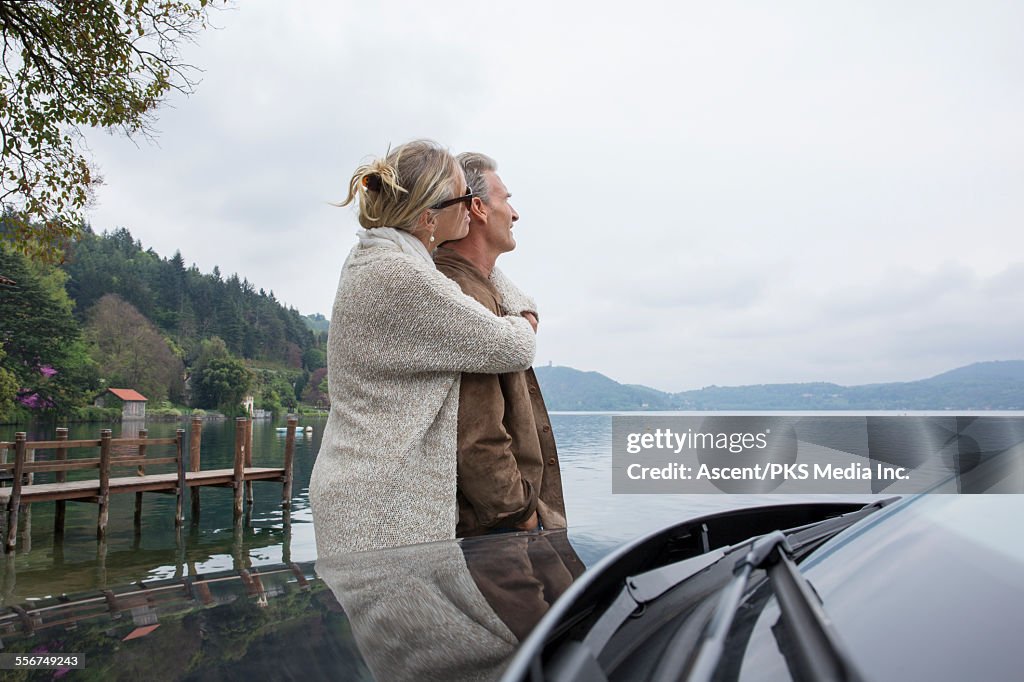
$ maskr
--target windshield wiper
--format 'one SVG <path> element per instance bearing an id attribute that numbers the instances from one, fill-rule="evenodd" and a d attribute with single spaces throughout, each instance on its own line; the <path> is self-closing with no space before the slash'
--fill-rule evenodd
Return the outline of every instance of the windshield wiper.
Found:
<path id="1" fill-rule="evenodd" d="M 784 533 L 776 531 L 755 541 L 748 553 L 736 564 L 732 581 L 725 587 L 689 670 L 682 677 L 696 681 L 711 680 L 719 664 L 733 622 L 746 593 L 751 573 L 757 569 L 765 569 L 776 597 L 783 620 L 792 635 L 790 645 L 784 653 L 793 674 L 798 679 L 859 682 L 864 679 L 842 646 L 812 587 L 797 569 L 792 557 L 793 551 Z"/>
<path id="2" fill-rule="evenodd" d="M 700 575 L 711 576 L 698 590 L 704 591 L 716 583 L 725 585 L 713 588 L 721 597 L 716 604 L 699 597 L 703 605 L 684 620 L 665 649 L 652 680 L 710 679 L 721 657 L 726 635 L 741 604 L 754 566 L 760 568 L 781 563 L 776 557 L 779 536 L 785 541 L 787 563 L 769 574 L 778 575 L 773 581 L 786 596 L 787 611 L 802 635 L 810 625 L 803 625 L 810 611 L 810 622 L 825 622 L 814 629 L 827 633 L 813 640 L 825 639 L 828 651 L 839 652 L 840 667 L 850 674 L 835 679 L 860 680 L 838 646 L 821 609 L 812 600 L 807 607 L 808 596 L 801 598 L 794 609 L 791 593 L 799 593 L 802 578 L 793 566 L 790 556 L 794 552 L 802 554 L 898 499 L 890 498 L 866 505 L 859 510 L 782 532 L 778 531 L 740 545 L 709 550 L 706 525 L 701 531 L 705 553 L 628 577 L 621 589 L 590 626 L 582 640 L 568 639 L 552 650 L 548 664 L 536 655 L 529 662 L 529 678 L 535 682 L 548 679 L 570 682 L 608 680 L 607 666 L 615 667 L 618 663 L 604 655 L 614 648 L 612 640 L 627 621 L 643 617 L 649 607 L 657 607 L 658 602 L 678 587 Z M 819 669 L 821 644 L 809 644 L 810 653 L 800 654 L 809 664 L 791 664 L 795 676 L 802 666 L 813 671 Z M 744 552 L 743 544 L 748 548 L 730 579 L 723 561 Z M 697 622 L 713 608 L 714 627 L 703 627 Z M 725 575 L 721 581 L 714 576 L 720 566 Z M 803 582 L 812 598 L 814 589 Z M 689 664 L 698 658 L 703 659 L 698 666 Z M 789 571 L 789 579 L 779 572 Z"/>
<path id="3" fill-rule="evenodd" d="M 747 589 L 750 575 L 755 568 L 780 566 L 769 572 L 777 591 L 782 592 L 794 629 L 802 635 L 811 628 L 820 634 L 801 647 L 800 659 L 808 663 L 793 662 L 794 674 L 806 667 L 812 679 L 860 680 L 830 633 L 827 619 L 814 601 L 812 591 L 794 567 L 791 555 L 826 540 L 897 499 L 891 498 L 869 504 L 857 511 L 790 530 L 788 536 L 779 530 L 752 542 L 748 551 L 734 569 L 734 576 L 720 591 L 721 596 L 711 619 L 711 625 L 703 630 L 698 644 L 682 644 L 691 633 L 688 627 L 681 627 L 672 640 L 679 638 L 678 646 L 669 645 L 653 676 L 655 680 L 710 679 L 721 657 L 726 637 Z M 722 548 L 627 578 L 621 591 L 591 627 L 582 641 L 570 641 L 563 644 L 551 670 L 543 671 L 539 659 L 532 661 L 531 679 L 585 680 L 606 680 L 607 676 L 598 660 L 620 627 L 631 618 L 642 617 L 646 607 L 703 570 L 709 569 L 734 553 Z M 835 660 L 837 655 L 820 656 L 819 651 L 839 652 L 840 669 L 850 673 L 845 676 L 814 677 L 813 671 L 836 668 L 836 665 L 821 665 L 822 659 Z M 784 542 L 786 553 L 776 552 L 780 539 Z M 801 596 L 805 590 L 812 596 Z"/>

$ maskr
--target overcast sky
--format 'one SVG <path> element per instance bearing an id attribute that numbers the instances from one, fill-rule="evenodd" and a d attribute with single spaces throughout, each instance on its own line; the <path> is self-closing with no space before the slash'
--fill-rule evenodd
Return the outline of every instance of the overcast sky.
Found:
<path id="1" fill-rule="evenodd" d="M 220 29 L 204 33 L 185 57 L 204 70 L 196 95 L 172 98 L 159 113 L 157 144 L 94 133 L 87 140 L 105 182 L 90 218 L 97 232 L 122 227 L 166 258 L 179 248 L 187 263 L 245 277 L 303 313 L 330 313 L 341 263 L 355 241 L 356 214 L 328 203 L 341 200 L 354 167 L 394 145 L 419 137 L 495 156 L 519 214 L 517 249 L 498 264 L 538 300 L 541 316 L 537 364 L 567 365 L 670 391 L 717 385 L 812 381 L 854 384 L 920 379 L 974 361 L 1024 358 L 1024 40 L 1024 6 L 1014 2 L 675 2 L 445 3 L 245 0 L 213 19 Z"/>

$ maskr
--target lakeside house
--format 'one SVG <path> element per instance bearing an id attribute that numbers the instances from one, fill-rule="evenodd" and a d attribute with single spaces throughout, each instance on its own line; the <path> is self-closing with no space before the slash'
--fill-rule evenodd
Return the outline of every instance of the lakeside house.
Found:
<path id="1" fill-rule="evenodd" d="M 95 400 L 95 405 L 101 407 L 115 407 L 119 405 L 122 407 L 122 420 L 145 419 L 145 414 L 147 398 L 133 389 L 117 388 L 109 388 Z"/>
<path id="2" fill-rule="evenodd" d="M 255 419 L 270 419 L 273 415 L 270 410 L 255 408 L 255 401 L 254 396 L 250 394 L 245 396 L 241 404 L 246 414 Z"/>

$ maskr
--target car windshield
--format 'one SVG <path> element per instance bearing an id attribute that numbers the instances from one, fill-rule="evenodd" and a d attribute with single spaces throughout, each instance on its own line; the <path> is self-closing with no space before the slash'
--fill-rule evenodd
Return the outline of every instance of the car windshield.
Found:
<path id="1" fill-rule="evenodd" d="M 1024 553 L 1016 523 L 1024 509 L 1021 495 L 936 496 L 914 498 L 839 536 L 812 555 L 800 568 L 813 586 L 845 647 L 868 679 L 977 679 L 981 670 L 985 679 L 1015 679 L 1019 677 L 1018 634 L 1024 627 Z M 732 663 L 716 679 L 765 680 L 787 679 L 789 671 L 783 652 L 786 648 L 785 633 L 779 632 L 779 605 L 768 589 L 754 593 L 746 606 L 744 618 L 732 630 L 724 659 Z"/>

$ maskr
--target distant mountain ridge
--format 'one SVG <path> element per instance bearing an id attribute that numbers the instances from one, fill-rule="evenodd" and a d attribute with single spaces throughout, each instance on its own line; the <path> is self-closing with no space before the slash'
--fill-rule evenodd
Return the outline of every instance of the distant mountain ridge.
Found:
<path id="1" fill-rule="evenodd" d="M 713 386 L 677 393 L 667 393 L 646 386 L 621 384 L 597 372 L 585 372 L 568 367 L 550 366 L 535 368 L 548 409 L 561 411 L 650 410 L 899 410 L 1024 410 L 1024 360 L 981 362 L 958 368 L 919 381 L 846 386 L 830 383 L 767 384 L 730 387 Z"/>

